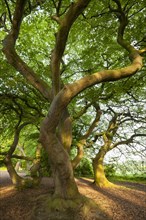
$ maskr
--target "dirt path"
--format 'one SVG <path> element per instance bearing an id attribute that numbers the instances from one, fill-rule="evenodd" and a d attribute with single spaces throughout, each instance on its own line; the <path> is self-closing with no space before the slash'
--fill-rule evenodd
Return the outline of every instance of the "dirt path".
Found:
<path id="1" fill-rule="evenodd" d="M 86 195 L 88 197 L 93 199 L 96 203 L 100 205 L 105 212 L 114 220 L 145 220 L 146 218 L 146 185 L 142 184 L 134 183 L 122 183 L 118 182 L 118 186 L 119 185 L 123 186 L 119 188 L 107 189 L 101 189 L 93 185 L 90 180 L 84 180 L 80 179 L 77 181 L 81 193 Z"/>
<path id="2" fill-rule="evenodd" d="M 101 208 L 113 220 L 146 220 L 146 185 L 137 183 L 122 183 L 118 182 L 117 184 L 123 186 L 119 188 L 109 189 L 100 189 L 92 184 L 92 181 L 89 179 L 77 179 L 76 181 L 78 185 L 80 192 L 90 198 L 94 200 Z M 0 171 L 0 220 L 27 220 L 29 214 L 35 205 L 35 200 L 37 196 L 48 193 L 52 193 L 53 189 L 52 181 L 48 178 L 43 178 L 42 182 L 40 187 L 36 189 L 27 189 L 18 193 L 12 186 L 8 173 Z"/>

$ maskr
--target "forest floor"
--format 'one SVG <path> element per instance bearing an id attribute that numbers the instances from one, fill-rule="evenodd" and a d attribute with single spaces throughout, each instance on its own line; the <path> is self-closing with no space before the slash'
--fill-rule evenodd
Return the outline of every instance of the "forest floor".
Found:
<path id="1" fill-rule="evenodd" d="M 94 185 L 92 180 L 87 178 L 80 178 L 76 180 L 80 193 L 94 200 L 105 213 L 113 220 L 146 220 L 146 185 L 141 183 L 123 182 L 115 182 L 119 187 L 108 189 L 101 189 Z M 17 192 L 12 185 L 11 181 L 6 171 L 0 171 L 0 220 L 28 220 L 28 217 L 32 210 L 35 205 L 36 198 L 41 195 L 50 194 L 53 190 L 53 186 L 51 178 L 43 178 L 43 179 L 39 188 L 31 189 L 26 189 L 22 191 Z M 60 219 L 64 220 L 65 219 L 60 216 Z M 67 220 L 70 220 L 70 216 L 68 216 Z M 56 218 L 46 218 L 51 220 Z"/>

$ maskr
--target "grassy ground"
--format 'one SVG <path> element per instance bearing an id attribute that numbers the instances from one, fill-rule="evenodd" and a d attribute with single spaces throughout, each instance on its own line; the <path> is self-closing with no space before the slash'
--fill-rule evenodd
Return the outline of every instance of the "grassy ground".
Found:
<path id="1" fill-rule="evenodd" d="M 114 177 L 109 177 L 108 179 L 113 182 L 117 181 L 121 181 L 125 182 L 129 181 L 127 182 L 140 183 L 146 184 L 146 176 L 116 176 Z"/>

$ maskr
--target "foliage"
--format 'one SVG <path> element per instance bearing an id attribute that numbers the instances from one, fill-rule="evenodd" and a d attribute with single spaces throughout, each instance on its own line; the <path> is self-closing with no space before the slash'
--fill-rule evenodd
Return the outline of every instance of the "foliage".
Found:
<path id="1" fill-rule="evenodd" d="M 89 159 L 84 157 L 81 161 L 79 165 L 75 170 L 75 176 L 80 176 L 89 177 L 93 177 L 93 170 L 91 162 Z"/>
<path id="2" fill-rule="evenodd" d="M 133 182 L 142 183 L 146 184 L 146 175 L 129 175 L 123 176 L 125 175 L 122 176 L 116 175 L 112 177 L 110 177 L 111 182 L 112 181 L 123 181 L 128 182 L 126 181 L 130 182 Z"/>
<path id="3" fill-rule="evenodd" d="M 106 177 L 111 177 L 115 176 L 116 170 L 113 164 L 106 164 L 104 167 L 104 169 Z"/>

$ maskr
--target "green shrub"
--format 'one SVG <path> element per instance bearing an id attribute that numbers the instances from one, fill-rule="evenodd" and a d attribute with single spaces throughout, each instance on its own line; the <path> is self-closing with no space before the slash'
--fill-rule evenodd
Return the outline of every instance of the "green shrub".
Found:
<path id="1" fill-rule="evenodd" d="M 80 176 L 93 177 L 93 170 L 92 165 L 90 160 L 86 158 L 83 158 L 80 163 L 78 167 L 76 168 L 74 172 L 75 176 Z"/>
<path id="2" fill-rule="evenodd" d="M 112 164 L 108 164 L 104 166 L 104 169 L 106 177 L 111 177 L 115 176 L 116 171 L 114 165 Z"/>

